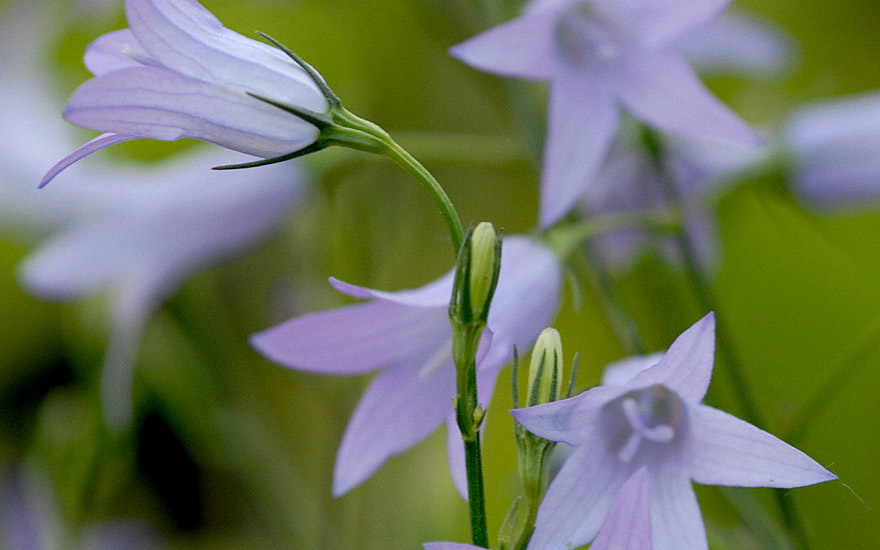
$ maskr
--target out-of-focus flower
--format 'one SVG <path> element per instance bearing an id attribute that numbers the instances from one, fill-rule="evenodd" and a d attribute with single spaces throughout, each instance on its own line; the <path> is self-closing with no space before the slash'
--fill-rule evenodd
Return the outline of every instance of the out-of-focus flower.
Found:
<path id="1" fill-rule="evenodd" d="M 43 476 L 38 475 L 29 465 L 15 465 L 5 469 L 0 476 L 0 540 L 5 550 L 55 550 L 61 548 L 69 548 L 73 550 L 155 550 L 167 547 L 159 533 L 146 523 L 132 519 L 114 519 L 91 525 L 78 532 L 68 530 L 59 513 L 57 503 Z"/>
<path id="2" fill-rule="evenodd" d="M 602 170 L 593 185 L 588 188 L 581 203 L 582 209 L 587 216 L 627 213 L 662 214 L 676 211 L 681 217 L 682 230 L 687 232 L 695 250 L 697 262 L 704 273 L 711 273 L 718 264 L 719 244 L 713 210 L 718 195 L 740 174 L 765 159 L 770 152 L 766 147 L 700 142 L 667 139 L 661 168 L 644 148 L 618 141 L 612 149 Z M 664 258 L 677 265 L 681 260 L 681 251 L 673 238 L 644 228 L 628 228 L 601 233 L 591 239 L 591 244 L 612 271 L 625 272 L 646 248 L 656 248 Z M 670 199 L 671 195 L 677 197 L 677 203 Z"/>
<path id="3" fill-rule="evenodd" d="M 271 360 L 294 369 L 330 374 L 357 374 L 382 369 L 361 400 L 344 434 L 335 465 L 333 493 L 340 496 L 365 480 L 390 457 L 408 449 L 446 422 L 450 465 L 453 479 L 462 495 L 467 495 L 463 448 L 451 402 L 456 393 L 455 369 L 452 357 L 452 337 L 448 311 L 454 276 L 452 272 L 418 289 L 395 292 L 382 292 L 331 280 L 331 284 L 342 293 L 369 301 L 328 311 L 303 315 L 252 337 L 253 346 Z M 492 342 L 486 350 L 486 336 L 478 359 L 477 372 L 478 397 L 484 406 L 488 403 L 499 369 L 512 358 L 513 345 L 526 350 L 556 313 L 561 288 L 561 268 L 553 252 L 527 237 L 513 236 L 504 238 L 500 276 L 487 321 Z"/>
<path id="4" fill-rule="evenodd" d="M 188 137 L 214 143 L 230 149 L 265 158 L 287 155 L 313 143 L 319 135 L 319 128 L 255 96 L 316 113 L 325 113 L 329 107 L 327 99 L 314 77 L 279 49 L 245 37 L 227 29 L 195 0 L 125 0 L 125 9 L 130 28 L 102 35 L 88 47 L 83 61 L 95 77 L 81 85 L 71 96 L 64 115 L 72 123 L 105 133 L 84 145 L 58 163 L 43 179 L 43 185 L 68 166 L 85 156 L 117 143 L 138 138 L 149 138 L 168 141 Z"/>
<path id="5" fill-rule="evenodd" d="M 219 173 L 204 170 L 204 164 L 230 158 L 227 152 L 193 155 L 159 166 L 152 166 L 141 174 L 131 172 L 97 186 L 87 181 L 80 186 L 75 181 L 63 192 L 75 214 L 20 265 L 20 281 L 31 293 L 44 299 L 63 302 L 106 290 L 112 297 L 112 334 L 104 366 L 103 401 L 108 424 L 117 428 L 126 426 L 131 418 L 131 383 L 138 342 L 145 323 L 159 304 L 177 289 L 193 272 L 240 252 L 266 237 L 290 211 L 302 188 L 303 177 L 292 166 L 280 165 L 245 171 Z"/>
<path id="6" fill-rule="evenodd" d="M 540 508 L 531 544 L 536 548 L 561 548 L 581 546 L 595 537 L 616 493 L 628 478 L 644 467 L 650 482 L 650 516 L 654 550 L 701 549 L 708 548 L 700 510 L 690 481 L 715 485 L 788 488 L 819 483 L 837 478 L 808 456 L 766 432 L 721 411 L 701 404 L 711 378 L 714 350 L 714 316 L 709 314 L 682 334 L 655 365 L 652 357 L 640 363 L 645 368 L 626 381 L 621 375 L 614 384 L 605 384 L 566 400 L 513 411 L 515 418 L 528 430 L 543 438 L 578 446 L 551 484 Z"/>
<path id="7" fill-rule="evenodd" d="M 850 210 L 874 206 L 880 202 L 880 92 L 876 92 L 825 102 L 801 108 L 792 116 L 784 132 L 785 145 L 790 155 L 790 184 L 794 193 L 806 203 L 817 209 Z"/>
<path id="8" fill-rule="evenodd" d="M 682 55 L 673 48 L 674 41 L 711 22 L 726 6 L 730 0 L 711 0 L 685 3 L 639 0 L 533 0 L 521 16 L 452 48 L 451 53 L 474 67 L 497 74 L 550 82 L 549 111 L 541 195 L 540 224 L 545 227 L 555 222 L 571 208 L 596 177 L 619 125 L 621 104 L 637 118 L 662 131 L 689 138 L 745 143 L 761 142 L 754 132 L 707 91 Z"/>

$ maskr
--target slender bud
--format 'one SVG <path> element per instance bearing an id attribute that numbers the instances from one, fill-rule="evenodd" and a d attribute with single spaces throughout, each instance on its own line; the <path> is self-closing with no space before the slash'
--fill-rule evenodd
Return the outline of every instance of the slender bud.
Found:
<path id="1" fill-rule="evenodd" d="M 563 373 L 563 361 L 561 337 L 558 331 L 553 328 L 545 328 L 539 336 L 532 353 L 529 371 L 528 390 L 528 407 L 558 400 L 560 396 Z"/>
<path id="2" fill-rule="evenodd" d="M 496 233 L 492 224 L 488 222 L 482 222 L 475 227 L 471 236 L 471 251 L 469 275 L 469 292 L 470 308 L 475 318 L 485 319 L 488 314 L 488 308 L 491 295 L 494 291 L 496 275 Z"/>

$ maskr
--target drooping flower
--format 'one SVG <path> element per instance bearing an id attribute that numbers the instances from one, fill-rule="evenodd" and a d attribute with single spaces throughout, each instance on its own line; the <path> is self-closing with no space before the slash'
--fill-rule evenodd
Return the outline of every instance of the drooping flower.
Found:
<path id="1" fill-rule="evenodd" d="M 631 476 L 619 489 L 591 546 L 591 550 L 652 550 L 650 514 L 649 481 L 646 468 L 642 467 Z M 470 544 L 445 542 L 432 542 L 423 545 L 424 550 L 478 550 L 481 548 Z M 527 550 L 552 550 L 552 547 L 538 545 L 530 543 Z"/>
<path id="2" fill-rule="evenodd" d="M 791 118 L 784 131 L 785 145 L 791 157 L 790 184 L 794 193 L 807 204 L 817 209 L 830 210 L 855 210 L 876 205 L 880 199 L 880 92 L 876 91 L 862 95 L 827 101 L 798 109 Z"/>
<path id="3" fill-rule="evenodd" d="M 728 414 L 700 403 L 710 383 L 714 351 L 714 316 L 709 314 L 682 334 L 655 365 L 656 356 L 638 361 L 639 369 L 629 368 L 628 374 L 615 375 L 615 380 L 563 401 L 512 411 L 516 419 L 528 430 L 551 441 L 561 441 L 577 447 L 550 486 L 539 511 L 532 543 L 535 548 L 563 548 L 581 546 L 595 537 L 617 491 L 633 473 L 645 467 L 650 483 L 650 515 L 654 550 L 707 549 L 707 543 L 701 515 L 691 482 L 715 485 L 788 488 L 814 484 L 837 478 L 808 456 L 766 432 Z"/>
<path id="4" fill-rule="evenodd" d="M 729 0 L 683 3 L 664 0 L 532 0 L 523 15 L 452 48 L 451 53 L 476 68 L 501 75 L 549 81 L 549 117 L 542 178 L 540 225 L 549 226 L 569 211 L 596 176 L 612 142 L 620 120 L 619 105 L 650 126 L 682 137 L 742 143 L 761 142 L 752 130 L 708 92 L 681 54 L 674 49 L 674 41 L 711 22 L 728 5 Z"/>
<path id="5" fill-rule="evenodd" d="M 83 61 L 95 77 L 80 86 L 72 95 L 65 111 L 65 118 L 74 124 L 105 133 L 84 145 L 58 163 L 43 179 L 43 185 L 69 165 L 90 154 L 120 142 L 141 138 L 170 141 L 190 137 L 263 158 L 272 158 L 287 155 L 313 143 L 319 135 L 319 128 L 253 95 L 314 113 L 326 113 L 329 107 L 327 99 L 313 75 L 277 48 L 242 36 L 226 28 L 195 0 L 125 0 L 125 10 L 129 28 L 102 35 L 88 47 Z"/>
<path id="6" fill-rule="evenodd" d="M 699 267 L 706 273 L 711 273 L 718 264 L 719 247 L 714 210 L 715 202 L 723 190 L 736 181 L 736 177 L 765 159 L 771 153 L 767 147 L 711 143 L 677 139 L 666 140 L 661 167 L 642 146 L 631 144 L 622 139 L 615 143 L 602 170 L 593 185 L 587 190 L 580 204 L 586 216 L 629 213 L 662 214 L 675 211 L 681 216 L 682 231 L 686 231 L 694 247 Z M 681 262 L 680 246 L 669 236 L 643 228 L 628 228 L 603 233 L 591 238 L 591 244 L 611 271 L 626 271 L 646 248 L 653 248 L 674 265 Z"/>
<path id="7" fill-rule="evenodd" d="M 340 496 L 365 480 L 389 458 L 408 449 L 446 422 L 450 465 L 453 479 L 462 495 L 467 495 L 463 448 L 452 405 L 456 386 L 448 308 L 452 290 L 453 272 L 418 289 L 395 292 L 382 292 L 331 280 L 335 289 L 348 295 L 370 301 L 327 311 L 303 315 L 253 336 L 252 345 L 270 360 L 294 369 L 329 374 L 350 375 L 380 370 L 358 405 L 348 425 L 335 462 L 333 493 Z M 526 350 L 556 312 L 561 284 L 561 268 L 553 252 L 528 237 L 512 236 L 504 238 L 500 276 L 487 321 L 492 340 L 487 350 L 485 337 L 477 369 L 478 401 L 486 407 L 500 368 L 511 359 L 514 345 Z"/>
<path id="8" fill-rule="evenodd" d="M 196 271 L 241 252 L 268 236 L 290 211 L 301 192 L 304 179 L 292 166 L 282 165 L 258 168 L 256 172 L 215 172 L 203 170 L 206 163 L 230 159 L 230 153 L 218 151 L 192 155 L 141 171 L 116 172 L 115 178 L 99 171 L 95 181 L 71 181 L 62 192 L 73 215 L 21 263 L 19 273 L 22 284 L 34 295 L 50 301 L 70 301 L 105 290 L 111 296 L 112 333 L 105 359 L 102 385 L 104 412 L 110 427 L 125 428 L 131 421 L 131 382 L 141 332 L 155 309 Z"/>
<path id="9" fill-rule="evenodd" d="M 143 521 L 132 519 L 109 519 L 88 526 L 80 531 L 70 529 L 61 518 L 56 500 L 44 477 L 33 465 L 25 463 L 5 467 L 0 477 L 0 546 L 6 550 L 49 550 L 63 548 L 74 550 L 117 550 L 123 548 L 133 550 L 156 550 L 167 547 L 158 531 Z"/>

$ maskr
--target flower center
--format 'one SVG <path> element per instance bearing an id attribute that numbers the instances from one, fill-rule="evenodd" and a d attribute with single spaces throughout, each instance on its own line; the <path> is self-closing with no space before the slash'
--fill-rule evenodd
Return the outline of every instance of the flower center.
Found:
<path id="1" fill-rule="evenodd" d="M 659 445 L 664 447 L 674 441 L 681 428 L 682 417 L 681 413 L 682 403 L 679 397 L 672 391 L 661 385 L 655 385 L 647 388 L 630 392 L 607 404 L 604 412 L 606 429 L 609 435 L 608 450 L 616 455 L 621 462 L 629 464 L 639 453 L 640 449 Z M 647 453 L 656 454 L 648 449 Z"/>
<path id="2" fill-rule="evenodd" d="M 559 53 L 569 62 L 573 64 L 600 63 L 615 59 L 620 54 L 619 35 L 611 21 L 587 0 L 575 3 L 560 14 L 556 29 L 556 42 Z"/>

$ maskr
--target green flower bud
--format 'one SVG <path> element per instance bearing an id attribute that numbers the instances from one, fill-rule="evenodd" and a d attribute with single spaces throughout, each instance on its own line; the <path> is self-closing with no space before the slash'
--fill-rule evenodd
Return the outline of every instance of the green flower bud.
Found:
<path id="1" fill-rule="evenodd" d="M 471 248 L 469 278 L 469 290 L 470 310 L 476 318 L 485 318 L 488 313 L 489 299 L 494 290 L 496 274 L 496 233 L 492 224 L 488 222 L 482 222 L 474 228 L 471 237 Z"/>
<path id="2" fill-rule="evenodd" d="M 542 331 L 537 340 L 532 353 L 529 371 L 528 388 L 528 407 L 558 400 L 560 396 L 563 373 L 563 359 L 561 338 L 559 332 L 552 328 L 547 328 Z"/>

